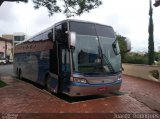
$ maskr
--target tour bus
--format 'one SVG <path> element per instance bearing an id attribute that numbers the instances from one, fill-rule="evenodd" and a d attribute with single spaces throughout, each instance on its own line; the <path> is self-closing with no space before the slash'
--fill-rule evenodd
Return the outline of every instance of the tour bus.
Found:
<path id="1" fill-rule="evenodd" d="M 119 47 L 114 30 L 111 26 L 104 25 L 97 23 L 90 22 L 78 20 L 67 19 L 62 21 L 55 24 L 49 28 L 26 40 L 20 43 L 15 46 L 14 61 L 14 73 L 20 78 L 25 78 L 43 86 L 50 92 L 57 93 L 62 93 L 66 94 L 70 96 L 83 96 L 92 95 L 103 94 L 120 89 L 122 82 L 122 70 L 120 50 Z M 127 41 L 127 50 L 130 50 L 130 45 Z"/>

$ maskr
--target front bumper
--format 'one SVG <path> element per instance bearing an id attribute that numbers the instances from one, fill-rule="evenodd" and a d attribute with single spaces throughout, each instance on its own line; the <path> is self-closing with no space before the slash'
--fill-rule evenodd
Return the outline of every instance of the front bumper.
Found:
<path id="1" fill-rule="evenodd" d="M 70 87 L 69 88 L 69 92 L 67 93 L 68 95 L 73 97 L 78 96 L 84 96 L 93 95 L 104 94 L 110 92 L 110 91 L 119 90 L 121 86 L 122 80 L 118 80 L 113 83 L 107 84 L 85 84 L 72 82 Z"/>

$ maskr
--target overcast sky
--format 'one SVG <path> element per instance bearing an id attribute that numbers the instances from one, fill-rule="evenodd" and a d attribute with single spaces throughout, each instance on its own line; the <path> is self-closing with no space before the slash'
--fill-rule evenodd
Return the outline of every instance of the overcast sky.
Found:
<path id="1" fill-rule="evenodd" d="M 78 19 L 91 21 L 100 23 L 108 25 L 111 25 L 117 33 L 124 36 L 129 38 L 131 40 L 132 46 L 132 51 L 147 51 L 148 49 L 148 32 L 149 14 L 148 16 L 149 8 L 149 0 L 103 0 L 103 5 L 96 9 L 91 11 L 90 13 L 84 13 L 82 16 L 78 17 L 73 17 L 74 19 Z M 26 4 L 27 3 L 22 3 L 4 2 L 0 8 L 0 35 L 3 34 L 12 34 L 16 32 L 23 32 L 31 36 L 44 29 L 52 25 L 57 22 L 66 18 L 62 13 L 58 14 L 55 14 L 51 17 L 48 16 L 48 12 L 46 8 L 41 8 L 37 10 L 34 9 L 31 0 L 29 0 L 30 2 Z M 160 7 L 157 8 L 153 7 L 154 32 L 155 50 L 157 50 L 160 45 Z M 154 4 L 154 0 L 152 1 Z"/>

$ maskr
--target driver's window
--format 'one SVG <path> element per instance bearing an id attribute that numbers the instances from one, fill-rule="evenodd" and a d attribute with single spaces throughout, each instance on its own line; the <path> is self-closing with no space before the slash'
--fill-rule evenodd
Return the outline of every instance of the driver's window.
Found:
<path id="1" fill-rule="evenodd" d="M 61 37 L 62 31 L 62 25 L 59 25 L 55 27 L 55 38 L 57 41 L 61 41 L 62 39 L 62 35 Z"/>
<path id="2" fill-rule="evenodd" d="M 63 45 L 68 43 L 68 34 L 66 33 L 67 29 L 67 23 L 63 23 L 61 24 L 56 26 L 55 29 L 55 37 L 56 41 L 57 41 L 62 44 L 63 44 Z"/>

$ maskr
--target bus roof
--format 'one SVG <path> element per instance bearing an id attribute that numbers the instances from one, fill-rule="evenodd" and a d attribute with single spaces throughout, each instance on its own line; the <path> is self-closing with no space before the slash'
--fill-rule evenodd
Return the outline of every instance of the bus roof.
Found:
<path id="1" fill-rule="evenodd" d="M 63 20 L 61 21 L 56 23 L 55 26 L 57 26 L 57 25 L 67 21 L 69 22 L 72 21 L 78 22 L 89 23 L 93 24 L 102 25 L 104 26 L 114 28 L 108 25 L 98 23 L 84 20 L 70 19 L 65 19 L 67 20 Z"/>
<path id="2" fill-rule="evenodd" d="M 47 31 L 62 23 L 64 22 L 68 22 L 73 21 L 78 22 L 89 23 L 94 24 L 101 25 L 112 28 L 111 26 L 106 25 L 94 22 L 87 21 L 83 20 L 71 19 L 65 19 L 67 20 L 63 20 L 59 22 L 58 22 L 51 26 L 41 31 L 27 39 L 26 39 L 23 41 L 15 45 L 18 45 L 28 41 L 33 38 L 41 34 L 42 34 Z"/>

